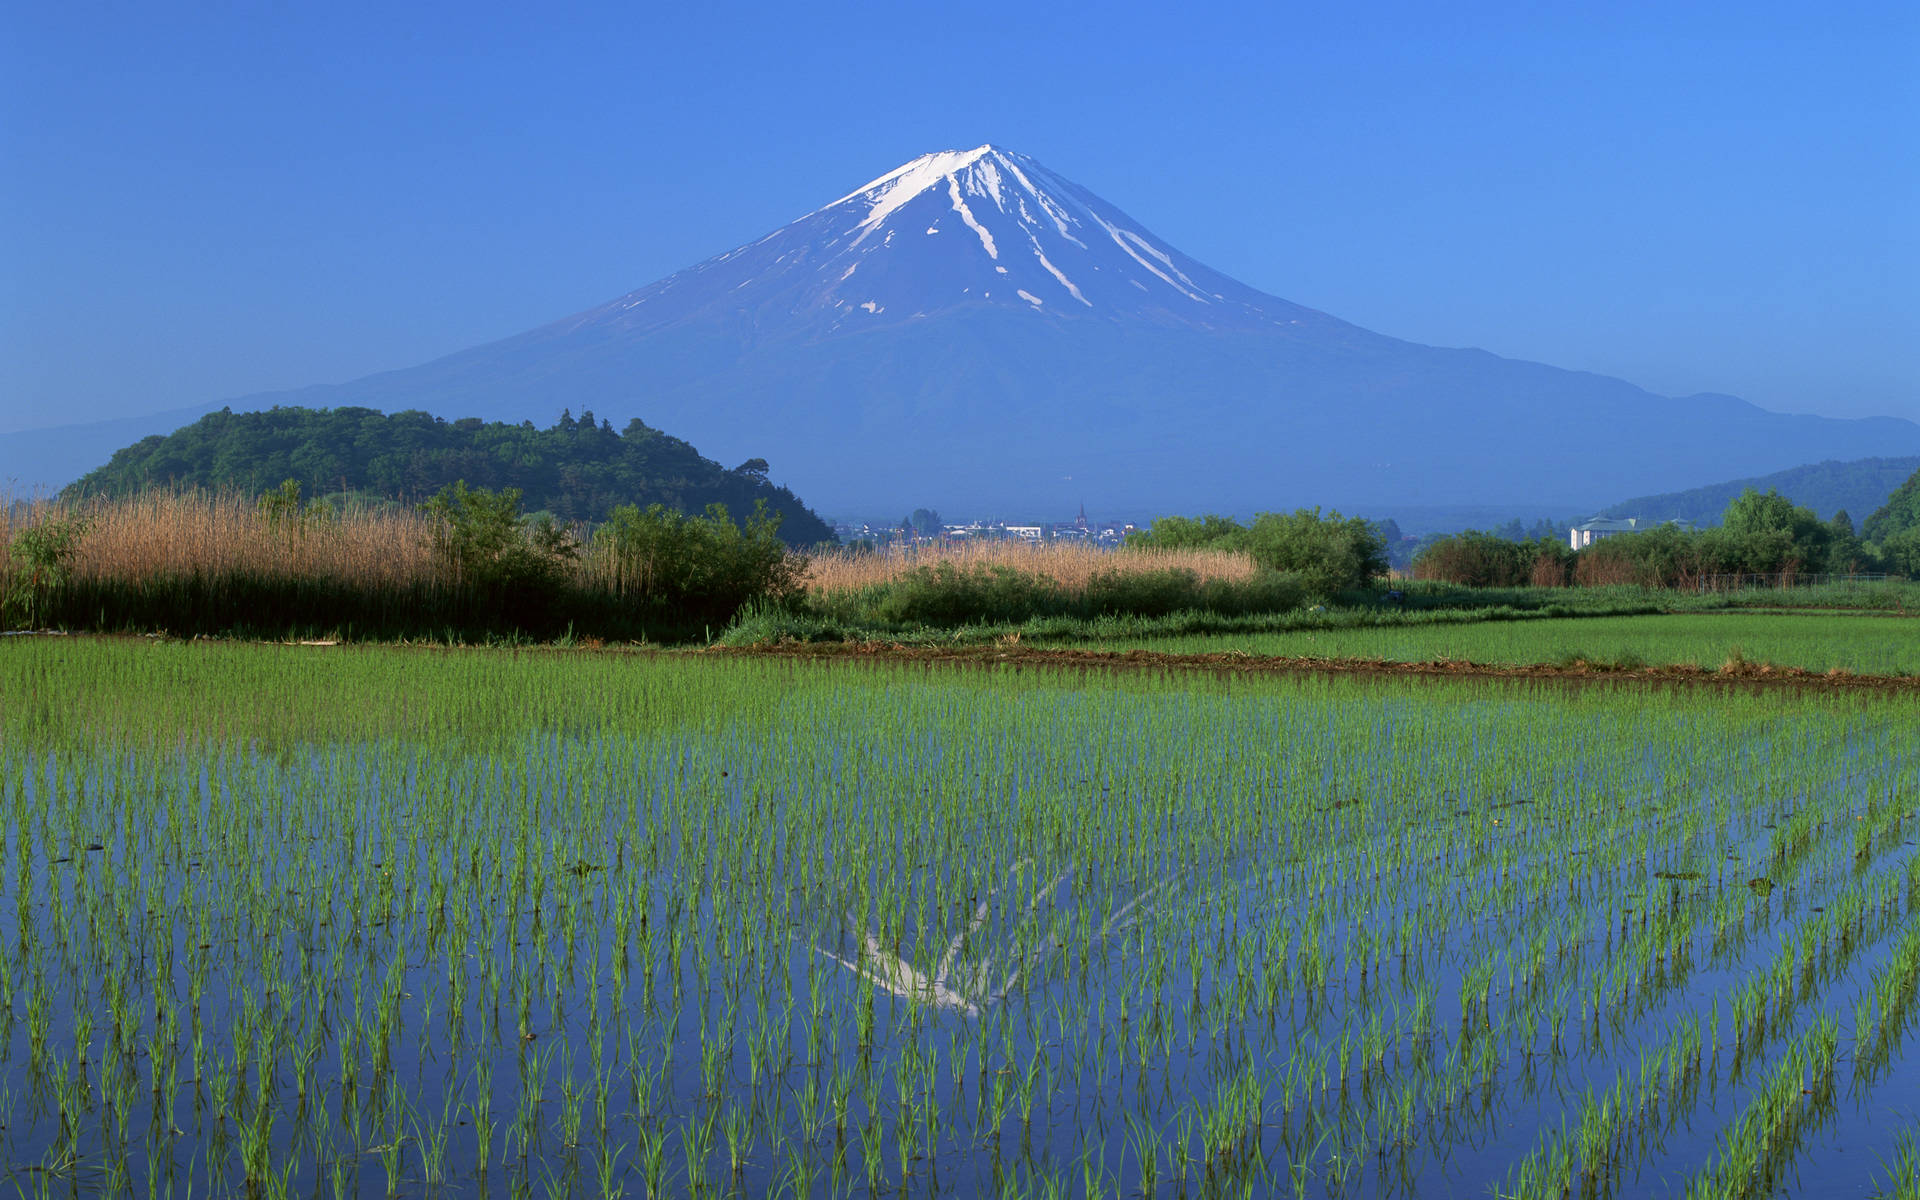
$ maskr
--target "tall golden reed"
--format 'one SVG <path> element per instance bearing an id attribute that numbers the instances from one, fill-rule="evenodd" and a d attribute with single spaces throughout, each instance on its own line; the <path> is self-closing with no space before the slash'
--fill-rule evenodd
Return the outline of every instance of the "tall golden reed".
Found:
<path id="1" fill-rule="evenodd" d="M 1080 542 L 1027 543 L 1008 541 L 960 541 L 952 544 L 864 554 L 833 550 L 813 557 L 808 576 L 809 588 L 820 593 L 856 589 L 892 581 L 913 569 L 949 562 L 964 570 L 1002 566 L 1051 578 L 1070 591 L 1082 591 L 1098 573 L 1189 569 L 1202 579 L 1246 580 L 1256 573 L 1255 563 L 1245 553 L 1207 550 L 1130 549 L 1120 552 Z"/>
<path id="2" fill-rule="evenodd" d="M 85 526 L 69 565 L 74 580 L 142 582 L 164 577 L 240 574 L 316 579 L 368 586 L 443 582 L 447 572 L 434 553 L 431 520 L 412 510 L 350 510 L 337 516 L 299 515 L 271 519 L 251 496 L 158 491 L 122 500 L 44 501 L 12 511 L 0 505 L 0 579 L 13 569 L 11 543 L 17 530 L 47 520 L 78 520 Z"/>

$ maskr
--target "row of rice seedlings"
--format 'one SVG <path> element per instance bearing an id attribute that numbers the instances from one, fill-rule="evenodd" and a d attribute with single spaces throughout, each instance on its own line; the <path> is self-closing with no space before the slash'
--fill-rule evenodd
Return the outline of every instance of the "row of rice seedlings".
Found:
<path id="1" fill-rule="evenodd" d="M 1735 1121 L 1722 1132 L 1720 1152 L 1687 1182 L 1687 1197 L 1732 1198 L 1772 1194 L 1781 1174 L 1811 1126 L 1832 1108 L 1839 1029 L 1830 1016 L 1822 1016 L 1791 1043 L 1779 1064 Z"/>
<path id="2" fill-rule="evenodd" d="M 1615 1190 L 1617 1175 L 1633 1163 L 1632 1145 L 1640 1133 L 1670 1131 L 1691 1118 L 1704 1091 L 1717 1083 L 1720 1007 L 1717 1000 L 1711 1012 L 1710 1039 L 1703 1039 L 1700 1020 L 1690 1017 L 1677 1024 L 1664 1047 L 1642 1050 L 1636 1078 L 1618 1077 L 1612 1089 L 1587 1095 L 1577 1129 L 1565 1130 L 1515 1169 L 1504 1194 L 1516 1196 L 1558 1196 Z M 1806 946 L 1828 947 L 1832 928 L 1863 934 L 1866 888 L 1854 883 L 1842 891 L 1842 906 L 1820 913 L 1784 942 L 1771 967 L 1760 969 L 1732 991 L 1730 1010 L 1732 1048 L 1729 1081 L 1736 1081 L 1769 1040 L 1787 1032 L 1794 1020 L 1794 1006 L 1814 994 L 1815 986 L 1838 977 L 1848 958 L 1900 924 L 1907 914 L 1876 922 L 1867 937 L 1840 936 L 1836 957 L 1822 959 L 1819 972 L 1812 970 Z M 1906 867 L 1884 871 L 1872 890 L 1885 896 L 1920 866 L 1916 857 Z M 1907 944 L 1920 945 L 1910 934 L 1893 960 L 1900 962 Z"/>

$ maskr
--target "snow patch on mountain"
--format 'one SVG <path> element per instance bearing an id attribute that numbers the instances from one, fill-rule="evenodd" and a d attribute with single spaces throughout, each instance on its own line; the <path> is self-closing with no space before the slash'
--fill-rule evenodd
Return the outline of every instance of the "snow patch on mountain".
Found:
<path id="1" fill-rule="evenodd" d="M 1075 299 L 1092 308 L 1091 302 L 1087 300 L 1076 285 L 1048 259 L 1036 240 L 1034 244 L 1034 253 L 1041 266 L 1062 284 Z"/>
<path id="2" fill-rule="evenodd" d="M 993 237 L 986 227 L 976 220 L 961 194 L 958 181 L 954 176 L 949 175 L 947 179 L 953 208 L 967 225 L 977 234 L 985 251 L 991 259 L 998 259 L 998 253 Z"/>

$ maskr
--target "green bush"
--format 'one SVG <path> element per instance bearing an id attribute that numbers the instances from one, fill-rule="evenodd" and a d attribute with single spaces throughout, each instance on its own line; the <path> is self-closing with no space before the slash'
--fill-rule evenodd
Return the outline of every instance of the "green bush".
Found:
<path id="1" fill-rule="evenodd" d="M 1880 545 L 1881 556 L 1888 570 L 1914 578 L 1920 578 L 1920 525 L 1889 536 Z"/>
<path id="2" fill-rule="evenodd" d="M 1185 568 L 1131 572 L 1115 569 L 1099 572 L 1088 581 L 1079 606 L 1085 615 L 1127 614 L 1146 616 L 1156 616 L 1205 607 L 1203 585 L 1196 571 Z"/>
<path id="3" fill-rule="evenodd" d="M 6 591 L 0 598 L 0 625 L 33 628 L 47 623 L 61 588 L 67 583 L 74 550 L 88 527 L 84 518 L 46 519 L 14 533 L 9 548 L 10 569 Z"/>
<path id="4" fill-rule="evenodd" d="M 1301 577 L 1285 572 L 1267 571 L 1242 581 L 1218 579 L 1208 581 L 1202 588 L 1202 601 L 1196 608 L 1211 613 L 1233 616 L 1288 612 L 1301 608 L 1309 598 L 1310 587 Z"/>
<path id="5" fill-rule="evenodd" d="M 532 523 L 520 514 L 521 491 L 511 487 L 498 492 L 468 488 L 463 480 L 441 491 L 423 507 L 435 521 L 435 550 L 454 570 L 459 583 L 481 587 L 549 589 L 561 579 L 567 562 L 577 556 L 578 549 L 570 535 L 547 518 Z"/>
<path id="6" fill-rule="evenodd" d="M 594 532 L 593 549 L 613 575 L 616 592 L 678 625 L 722 627 L 751 602 L 791 607 L 803 594 L 807 559 L 790 554 L 778 535 L 781 517 L 758 502 L 744 524 L 736 525 L 723 505 L 710 505 L 704 515 L 681 514 L 655 504 L 643 510 L 631 504 L 613 509 L 609 520 Z"/>
<path id="7" fill-rule="evenodd" d="M 1435 539 L 1422 547 L 1411 564 L 1414 578 L 1474 587 L 1557 587 L 1566 585 L 1574 564 L 1574 552 L 1557 538 L 1518 541 L 1490 532 L 1471 530 Z"/>
<path id="8" fill-rule="evenodd" d="M 773 645 L 783 642 L 838 642 L 856 640 L 860 631 L 837 620 L 768 601 L 753 601 L 742 608 L 718 640 L 721 644 L 733 646 Z"/>
<path id="9" fill-rule="evenodd" d="M 965 624 L 1016 621 L 1068 611 L 1069 601 L 1060 585 L 1050 578 L 999 565 L 963 569 L 948 561 L 929 567 L 916 568 L 884 587 L 871 611 L 881 622 L 948 627 Z"/>
<path id="10" fill-rule="evenodd" d="M 521 491 L 512 487 L 497 492 L 468 488 L 462 480 L 443 490 L 423 507 L 434 520 L 434 551 L 452 568 L 456 588 L 488 599 L 508 622 L 526 629 L 551 625 L 565 586 L 569 565 L 579 550 L 570 532 L 556 525 L 549 516 L 530 521 L 520 514 Z"/>
<path id="11" fill-rule="evenodd" d="M 1148 530 L 1130 536 L 1127 544 L 1146 548 L 1235 550 L 1247 553 L 1264 570 L 1292 574 L 1310 596 L 1328 600 L 1343 592 L 1363 588 L 1388 570 L 1385 542 L 1377 526 L 1362 518 L 1343 518 L 1336 510 L 1325 514 L 1317 506 L 1288 513 L 1259 512 L 1250 525 L 1242 526 L 1232 518 L 1211 514 L 1197 518 L 1165 517 L 1157 519 Z"/>

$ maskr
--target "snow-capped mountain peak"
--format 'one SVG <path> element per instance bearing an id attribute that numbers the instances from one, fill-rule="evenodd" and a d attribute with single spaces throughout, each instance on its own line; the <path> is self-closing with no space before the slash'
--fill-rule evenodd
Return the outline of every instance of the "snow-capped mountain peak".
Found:
<path id="1" fill-rule="evenodd" d="M 836 200 L 826 207 L 836 207 L 860 197 L 871 201 L 866 223 L 877 224 L 893 211 L 922 192 L 961 171 L 995 151 L 991 145 L 983 145 L 969 151 L 941 151 L 920 156 Z"/>
<path id="2" fill-rule="evenodd" d="M 1138 319 L 1208 328 L 1289 325 L 1321 315 L 1246 287 L 1181 254 L 1118 209 L 1023 154 L 987 143 L 968 150 L 942 150 L 915 158 L 763 238 L 620 299 L 588 318 L 613 320 L 626 328 L 649 327 L 667 315 L 720 307 L 751 315 L 756 327 L 799 321 L 822 332 L 920 318 L 957 308 L 989 306 L 1041 314 L 1125 322 Z"/>

